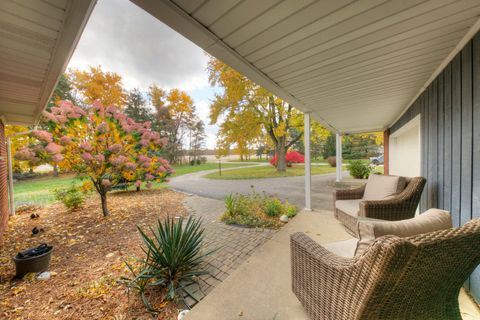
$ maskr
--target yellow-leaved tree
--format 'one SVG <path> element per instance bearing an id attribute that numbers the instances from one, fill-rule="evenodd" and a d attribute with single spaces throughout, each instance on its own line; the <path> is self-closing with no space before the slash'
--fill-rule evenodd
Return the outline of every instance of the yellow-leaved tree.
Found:
<path id="1" fill-rule="evenodd" d="M 156 110 L 156 122 L 162 135 L 168 137 L 169 142 L 166 148 L 169 161 L 176 164 L 180 158 L 182 150 L 182 141 L 186 132 L 194 125 L 195 119 L 195 109 L 192 98 L 184 91 L 177 89 L 172 89 L 168 92 L 153 84 L 149 89 L 149 94 L 151 102 Z"/>
<path id="2" fill-rule="evenodd" d="M 86 70 L 70 70 L 69 74 L 69 78 L 77 94 L 81 96 L 84 104 L 89 105 L 98 100 L 105 106 L 109 106 L 114 105 L 123 108 L 125 104 L 126 95 L 122 85 L 122 77 L 116 73 L 103 71 L 100 66 L 96 67 L 91 66 Z"/>
<path id="3" fill-rule="evenodd" d="M 301 113 L 292 106 L 256 84 L 232 68 L 220 61 L 212 57 L 209 61 L 208 66 L 209 80 L 212 86 L 218 86 L 223 88 L 223 93 L 216 95 L 214 100 L 211 105 L 210 114 L 211 123 L 215 124 L 223 118 L 224 122 L 220 126 L 230 122 L 237 123 L 239 127 L 257 127 L 265 130 L 275 147 L 275 151 L 278 157 L 277 170 L 281 172 L 286 171 L 286 163 L 285 158 L 287 150 L 303 137 L 303 117 Z M 242 118 L 237 115 L 246 113 L 255 113 L 256 116 Z M 232 130 L 224 130 L 227 135 L 232 134 Z M 244 122 L 251 121 L 248 125 Z"/>

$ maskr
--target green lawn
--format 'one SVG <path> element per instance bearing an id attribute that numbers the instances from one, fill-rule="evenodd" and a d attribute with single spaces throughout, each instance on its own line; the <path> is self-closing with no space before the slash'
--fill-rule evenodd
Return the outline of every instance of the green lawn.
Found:
<path id="1" fill-rule="evenodd" d="M 258 159 L 255 157 L 247 160 L 242 160 L 238 159 L 234 160 L 229 160 L 226 162 L 244 162 L 248 163 L 249 162 L 266 162 L 270 161 L 264 158 L 260 159 Z M 327 161 L 323 159 L 313 159 L 312 158 L 311 163 L 326 163 Z"/>
<path id="2" fill-rule="evenodd" d="M 207 178 L 214 179 L 236 180 L 241 179 L 274 178 L 272 177 L 304 176 L 304 166 L 295 166 L 291 168 L 287 168 L 287 170 L 285 173 L 281 173 L 277 172 L 273 166 L 262 166 L 258 167 L 255 167 L 239 169 L 235 169 L 222 172 L 221 177 L 217 172 L 206 175 Z M 335 168 L 328 166 L 311 166 L 312 175 L 316 175 L 335 172 Z"/>
<path id="3" fill-rule="evenodd" d="M 33 204 L 44 205 L 49 204 L 55 201 L 53 191 L 57 189 L 67 188 L 73 184 L 80 185 L 84 182 L 72 175 L 66 175 L 56 178 L 51 176 L 30 180 L 14 182 L 14 196 L 16 206 L 24 204 Z M 194 172 L 219 168 L 217 163 L 204 163 L 204 164 L 192 166 L 188 165 L 174 165 L 175 172 L 174 176 L 178 176 Z M 243 164 L 229 164 L 222 163 L 222 168 L 227 168 L 243 166 Z M 153 188 L 160 188 L 165 187 L 165 183 L 154 183 Z M 252 164 L 244 164 L 245 165 L 254 165 Z"/>

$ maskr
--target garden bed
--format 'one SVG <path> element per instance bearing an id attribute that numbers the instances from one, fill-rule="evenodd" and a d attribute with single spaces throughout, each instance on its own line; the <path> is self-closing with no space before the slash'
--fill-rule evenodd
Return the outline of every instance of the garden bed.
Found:
<path id="1" fill-rule="evenodd" d="M 9 229 L 3 238 L 0 253 L 0 308 L 1 312 L 0 317 L 20 319 L 148 319 L 152 316 L 147 313 L 138 296 L 132 292 L 129 299 L 123 284 L 118 283 L 118 278 L 129 274 L 123 261 L 130 260 L 132 255 L 141 256 L 140 239 L 136 226 L 140 225 L 144 228 L 167 216 L 177 216 L 187 214 L 182 205 L 183 194 L 165 190 L 146 190 L 139 192 L 117 192 L 109 195 L 109 206 L 111 214 L 106 218 L 102 217 L 99 201 L 95 195 L 87 200 L 85 208 L 69 213 L 61 204 L 54 204 L 34 211 L 41 217 L 34 219 L 30 219 L 30 213 L 12 217 L 9 223 Z M 11 259 L 17 252 L 45 242 L 54 246 L 50 268 L 53 276 L 47 281 L 36 280 L 33 275 L 28 275 L 22 280 L 13 280 L 15 272 Z M 155 306 L 164 310 L 157 319 L 176 319 L 176 307 L 169 303 Z M 31 237 L 31 230 L 35 227 L 44 230 L 37 236 Z"/>

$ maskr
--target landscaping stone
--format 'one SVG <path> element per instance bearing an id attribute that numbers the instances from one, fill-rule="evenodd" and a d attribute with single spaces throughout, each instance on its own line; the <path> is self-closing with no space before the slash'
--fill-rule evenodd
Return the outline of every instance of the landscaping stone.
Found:
<path id="1" fill-rule="evenodd" d="M 38 279 L 36 280 L 40 280 L 45 281 L 50 279 L 51 277 L 51 276 L 50 272 L 46 271 L 45 272 L 39 273 L 36 278 Z"/>
<path id="2" fill-rule="evenodd" d="M 280 217 L 280 221 L 286 223 L 290 220 L 289 219 L 287 215 L 283 215 Z"/>
<path id="3" fill-rule="evenodd" d="M 189 311 L 190 310 L 184 310 L 180 312 L 178 316 L 178 320 L 184 320 L 186 316 Z"/>

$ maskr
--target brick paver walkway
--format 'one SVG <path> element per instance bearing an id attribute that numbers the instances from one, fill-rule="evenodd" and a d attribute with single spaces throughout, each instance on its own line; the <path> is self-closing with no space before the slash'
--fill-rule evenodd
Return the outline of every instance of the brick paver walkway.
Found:
<path id="1" fill-rule="evenodd" d="M 186 197 L 184 204 L 193 215 L 203 218 L 203 227 L 205 228 L 204 239 L 205 250 L 218 249 L 206 259 L 206 269 L 210 271 L 210 275 L 201 276 L 197 284 L 190 285 L 185 290 L 189 293 L 184 293 L 186 302 L 190 308 L 202 299 L 218 284 L 228 276 L 243 262 L 251 255 L 255 248 L 262 244 L 272 236 L 277 231 L 268 229 L 245 228 L 236 226 L 229 226 L 218 220 L 225 209 L 223 201 L 195 196 Z"/>

